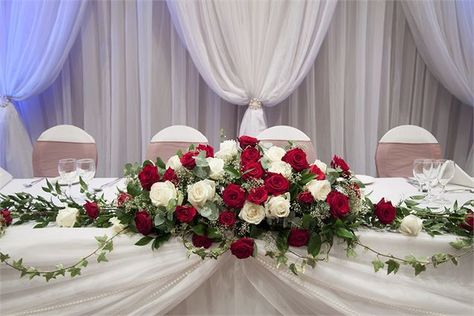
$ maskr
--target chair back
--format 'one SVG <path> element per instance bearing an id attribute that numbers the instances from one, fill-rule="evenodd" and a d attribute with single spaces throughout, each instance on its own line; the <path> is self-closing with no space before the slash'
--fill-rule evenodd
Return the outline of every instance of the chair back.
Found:
<path id="1" fill-rule="evenodd" d="M 95 160 L 97 166 L 97 147 L 94 138 L 82 129 L 71 125 L 57 125 L 43 132 L 39 137 L 33 148 L 33 173 L 34 177 L 55 177 L 59 175 L 58 170 L 58 160 L 66 158 L 74 158 L 76 159 L 91 158 Z"/>
<path id="2" fill-rule="evenodd" d="M 379 177 L 413 177 L 413 161 L 416 159 L 441 159 L 442 155 L 441 148 L 436 138 L 428 131 L 418 126 L 412 125 L 401 125 L 390 130 L 381 138 L 377 147 L 375 158 L 377 173 Z"/>
<path id="3" fill-rule="evenodd" d="M 257 137 L 260 141 L 273 143 L 271 144 L 284 148 L 288 145 L 288 141 L 291 141 L 296 144 L 300 147 L 305 151 L 307 155 L 307 159 L 310 164 L 316 160 L 316 151 L 314 146 L 309 137 L 305 133 L 298 129 L 290 126 L 281 125 L 268 128 L 260 133 Z"/>
<path id="4" fill-rule="evenodd" d="M 0 189 L 2 188 L 13 178 L 12 175 L 2 168 L 0 166 Z"/>
<path id="5" fill-rule="evenodd" d="M 207 138 L 200 132 L 194 128 L 182 125 L 174 125 L 163 129 L 153 136 L 147 148 L 146 159 L 148 160 L 155 161 L 158 156 L 165 162 L 171 157 L 175 155 L 178 150 L 186 151 L 190 145 L 208 144 Z"/>

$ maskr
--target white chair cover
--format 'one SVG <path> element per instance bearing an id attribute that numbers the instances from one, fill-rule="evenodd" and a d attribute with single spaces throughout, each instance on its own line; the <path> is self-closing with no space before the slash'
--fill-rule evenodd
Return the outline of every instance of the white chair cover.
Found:
<path id="1" fill-rule="evenodd" d="M 402 125 L 389 130 L 380 140 L 376 152 L 375 159 L 378 177 L 412 177 L 413 161 L 416 159 L 441 159 L 442 155 L 441 148 L 436 138 L 428 131 L 423 128 L 413 125 Z"/>
<path id="2" fill-rule="evenodd" d="M 33 173 L 35 177 L 54 177 L 58 176 L 57 164 L 60 159 L 69 158 L 74 158 L 78 159 L 87 158 L 91 158 L 95 160 L 97 165 L 97 147 L 93 137 L 83 130 L 75 126 L 69 125 L 57 125 L 43 132 L 38 139 L 33 150 Z"/>
<path id="3" fill-rule="evenodd" d="M 307 157 L 308 162 L 311 163 L 316 160 L 316 151 L 314 146 L 309 137 L 305 133 L 298 129 L 290 126 L 281 125 L 269 128 L 260 133 L 256 138 L 260 140 L 266 142 L 270 142 L 274 145 L 279 146 L 284 148 L 288 143 L 289 140 L 295 143 L 305 150 Z"/>
<path id="4" fill-rule="evenodd" d="M 158 156 L 165 162 L 179 150 L 186 151 L 189 146 L 193 144 L 195 145 L 202 144 L 208 144 L 207 138 L 199 131 L 191 127 L 182 125 L 174 125 L 163 129 L 153 136 L 147 148 L 146 159 L 154 161 Z"/>
<path id="5" fill-rule="evenodd" d="M 4 187 L 13 177 L 7 171 L 0 167 L 0 189 Z"/>

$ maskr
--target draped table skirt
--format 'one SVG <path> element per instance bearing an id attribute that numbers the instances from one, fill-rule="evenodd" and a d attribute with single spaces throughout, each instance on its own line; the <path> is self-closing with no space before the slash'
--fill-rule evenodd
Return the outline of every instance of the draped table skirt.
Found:
<path id="1" fill-rule="evenodd" d="M 239 260 L 227 253 L 218 260 L 202 259 L 194 255 L 189 258 L 179 239 L 173 239 L 154 252 L 147 246 L 139 247 L 134 245 L 140 236 L 121 235 L 114 239 L 114 249 L 108 256 L 109 262 L 97 263 L 91 260 L 80 276 L 60 278 L 47 283 L 42 279 L 19 279 L 19 273 L 4 265 L 0 265 L 0 314 L 91 315 L 129 314 L 133 315 L 184 314 L 249 314 L 268 315 L 289 314 L 404 315 L 408 314 L 453 315 L 468 315 L 474 313 L 474 296 L 473 255 L 461 258 L 457 267 L 449 263 L 433 268 L 415 277 L 412 269 L 402 266 L 396 275 L 386 275 L 385 271 L 374 272 L 371 262 L 376 256 L 357 247 L 357 258 L 347 258 L 343 244 L 335 245 L 327 262 L 319 262 L 315 269 L 307 268 L 305 273 L 297 276 L 283 268 L 277 269 L 272 259 L 265 256 L 265 242 L 258 241 L 258 257 Z M 70 264 L 96 249 L 95 236 L 112 235 L 111 229 L 87 228 L 65 228 L 51 227 L 32 230 L 32 225 L 10 226 L 0 241 L 0 250 L 10 254 L 12 258 L 24 257 L 24 263 L 39 268 L 52 268 L 56 263 Z M 456 252 L 448 243 L 456 239 L 453 235 L 433 238 L 423 233 L 415 238 L 389 232 L 363 230 L 358 232 L 362 242 L 379 251 L 396 255 L 428 256 L 438 252 Z M 374 200 L 385 191 L 391 200 L 401 199 L 417 191 L 401 179 L 377 179 L 372 195 Z M 0 192 L 7 193 L 18 191 L 23 180 L 14 180 Z M 471 196 L 459 194 L 452 197 L 462 202 Z M 105 196 L 112 197 L 114 191 L 109 189 Z M 107 180 L 95 179 L 97 184 Z"/>

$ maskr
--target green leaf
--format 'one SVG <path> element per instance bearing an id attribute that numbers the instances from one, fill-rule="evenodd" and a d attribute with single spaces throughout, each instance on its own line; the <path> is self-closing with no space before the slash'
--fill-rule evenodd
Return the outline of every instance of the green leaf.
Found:
<path id="1" fill-rule="evenodd" d="M 71 277 L 74 277 L 81 274 L 81 270 L 82 269 L 78 268 L 72 267 L 74 268 L 69 268 L 68 271 L 70 273 Z"/>
<path id="2" fill-rule="evenodd" d="M 321 247 L 321 237 L 319 234 L 315 233 L 313 233 L 310 238 L 308 244 L 307 249 L 308 253 L 315 257 L 319 254 Z"/>
<path id="3" fill-rule="evenodd" d="M 55 278 L 55 276 L 53 272 L 48 272 L 44 274 L 44 276 L 46 280 L 46 282 L 49 282 L 50 279 Z"/>
<path id="4" fill-rule="evenodd" d="M 103 248 L 104 251 L 109 251 L 110 253 L 113 249 L 113 241 L 111 240 L 109 240 L 105 245 Z"/>
<path id="5" fill-rule="evenodd" d="M 165 223 L 166 215 L 167 214 L 159 213 L 154 217 L 154 225 L 157 227 L 163 225 Z"/>
<path id="6" fill-rule="evenodd" d="M 416 276 L 421 273 L 421 272 L 426 271 L 426 265 L 421 263 L 418 263 L 414 265 L 415 272 L 415 276 Z"/>
<path id="7" fill-rule="evenodd" d="M 3 262 L 9 259 L 10 257 L 8 254 L 0 253 L 0 262 Z"/>
<path id="8" fill-rule="evenodd" d="M 163 235 L 157 236 L 154 240 L 152 245 L 152 249 L 158 249 L 161 245 L 167 241 L 168 241 L 171 236 L 171 234 L 165 234 Z"/>
<path id="9" fill-rule="evenodd" d="M 208 229 L 208 234 L 207 236 L 211 239 L 220 239 L 222 236 L 220 232 L 217 228 L 212 227 Z"/>
<path id="10" fill-rule="evenodd" d="M 228 165 L 224 167 L 225 172 L 227 172 L 231 177 L 236 178 L 240 177 L 240 172 L 231 166 L 229 165 Z"/>
<path id="11" fill-rule="evenodd" d="M 32 228 L 43 228 L 47 226 L 48 226 L 49 222 L 48 221 L 44 221 L 46 222 L 42 222 L 37 224 Z"/>
<path id="12" fill-rule="evenodd" d="M 108 262 L 108 259 L 106 257 L 106 252 L 102 251 L 104 252 L 101 252 L 97 258 L 97 261 L 98 263 L 103 262 Z"/>
<path id="13" fill-rule="evenodd" d="M 374 271 L 377 272 L 381 269 L 383 269 L 384 265 L 384 264 L 381 260 L 377 259 L 376 259 L 372 261 L 372 264 L 374 268 Z"/>
<path id="14" fill-rule="evenodd" d="M 398 262 L 392 259 L 390 259 L 385 262 L 388 266 L 387 271 L 387 275 L 393 272 L 394 274 L 398 272 L 400 265 Z"/>
<path id="15" fill-rule="evenodd" d="M 153 238 L 148 236 L 145 236 L 143 237 L 134 244 L 138 246 L 142 246 L 146 245 L 153 240 Z"/>
<path id="16" fill-rule="evenodd" d="M 289 230 L 284 231 L 280 232 L 277 238 L 276 244 L 279 251 L 280 250 L 283 254 L 284 252 L 285 254 L 289 247 L 288 242 Z"/>
<path id="17" fill-rule="evenodd" d="M 336 232 L 336 234 L 337 236 L 345 239 L 354 240 L 356 239 L 356 235 L 355 237 L 354 233 L 343 227 L 337 227 Z"/>
<path id="18" fill-rule="evenodd" d="M 168 203 L 168 204 L 166 208 L 167 211 L 170 212 L 174 212 L 176 208 L 177 202 L 177 200 L 175 199 L 171 199 Z"/>
<path id="19" fill-rule="evenodd" d="M 157 167 L 164 170 L 166 169 L 166 165 L 160 157 L 157 157 L 156 160 L 156 166 L 159 166 Z"/>
<path id="20" fill-rule="evenodd" d="M 290 271 L 296 275 L 298 275 L 297 268 L 295 264 L 293 263 L 292 262 L 289 266 Z"/>
<path id="21" fill-rule="evenodd" d="M 200 223 L 192 227 L 192 231 L 197 235 L 204 236 L 206 231 L 206 225 Z"/>
<path id="22" fill-rule="evenodd" d="M 210 220 L 210 221 L 214 221 L 218 219 L 219 211 L 217 207 L 214 203 L 210 202 L 208 202 L 203 206 L 205 207 L 200 208 L 198 211 L 200 215 Z"/>
<path id="23" fill-rule="evenodd" d="M 314 221 L 310 214 L 304 214 L 302 218 L 302 227 L 305 229 L 310 229 L 311 225 Z"/>

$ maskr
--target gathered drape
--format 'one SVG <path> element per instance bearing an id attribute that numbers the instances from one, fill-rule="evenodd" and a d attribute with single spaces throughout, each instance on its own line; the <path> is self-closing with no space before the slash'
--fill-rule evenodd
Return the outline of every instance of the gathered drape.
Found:
<path id="1" fill-rule="evenodd" d="M 0 1 L 0 104 L 4 108 L 0 108 L 0 147 L 5 148 L 0 156 L 0 166 L 6 167 L 14 177 L 27 176 L 31 171 L 31 157 L 32 149 L 31 142 L 25 129 L 13 107 L 12 101 L 21 101 L 41 92 L 51 85 L 60 72 L 74 42 L 81 23 L 87 1 Z"/>
<path id="2" fill-rule="evenodd" d="M 99 153 L 98 176 L 121 176 L 124 163 L 144 160 L 147 143 L 155 133 L 171 124 L 184 124 L 196 128 L 205 134 L 211 144 L 218 147 L 220 128 L 229 139 L 238 135 L 238 124 L 247 107 L 229 104 L 213 92 L 202 78 L 174 29 L 166 3 L 142 1 L 91 1 L 84 19 L 83 26 L 58 78 L 45 92 L 19 103 L 20 112 L 32 139 L 36 139 L 43 130 L 57 124 L 73 124 L 84 129 L 96 139 Z M 378 139 L 391 128 L 403 124 L 413 124 L 421 126 L 433 133 L 440 142 L 445 157 L 453 159 L 469 173 L 474 174 L 474 160 L 468 160 L 469 150 L 473 151 L 473 125 L 474 107 L 461 103 L 431 74 L 416 47 L 400 3 L 396 1 L 340 1 L 337 6 L 330 28 L 313 66 L 305 79 L 290 97 L 266 111 L 269 125 L 286 124 L 299 128 L 311 137 L 316 147 L 318 158 L 328 162 L 335 153 L 345 157 L 355 172 L 375 175 L 374 155 Z"/>
<path id="3" fill-rule="evenodd" d="M 417 47 L 430 70 L 443 84 L 449 91 L 466 104 L 474 106 L 474 1 L 468 0 L 446 1 L 435 0 L 431 1 L 403 1 L 402 5 Z"/>
<path id="4" fill-rule="evenodd" d="M 266 128 L 265 118 L 261 105 L 274 106 L 289 96 L 299 85 L 313 64 L 332 18 L 337 2 L 332 0 L 308 1 L 254 1 L 244 0 L 222 1 L 191 1 L 171 0 L 167 2 L 175 26 L 201 75 L 210 87 L 221 97 L 227 101 L 236 104 L 250 104 L 242 120 L 240 133 L 255 136 Z"/>

